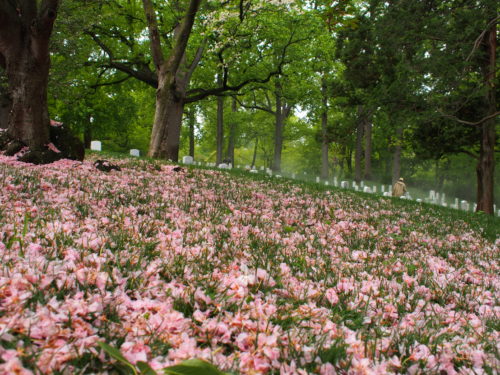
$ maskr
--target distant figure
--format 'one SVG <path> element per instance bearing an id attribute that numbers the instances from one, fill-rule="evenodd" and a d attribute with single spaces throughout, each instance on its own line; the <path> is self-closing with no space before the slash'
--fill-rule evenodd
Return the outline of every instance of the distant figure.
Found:
<path id="1" fill-rule="evenodd" d="M 394 185 L 392 191 L 392 196 L 396 197 L 400 197 L 404 195 L 407 191 L 407 189 L 403 178 L 399 178 L 399 179 Z"/>

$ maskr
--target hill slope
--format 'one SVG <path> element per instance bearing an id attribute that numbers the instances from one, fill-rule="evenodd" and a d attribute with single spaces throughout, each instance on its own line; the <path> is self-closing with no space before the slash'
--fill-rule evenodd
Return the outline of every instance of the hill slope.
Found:
<path id="1" fill-rule="evenodd" d="M 475 227 L 439 209 L 283 181 L 274 182 L 209 170 L 185 169 L 176 173 L 171 166 L 131 159 L 117 160 L 123 171 L 99 172 L 90 163 L 63 161 L 43 166 L 27 166 L 0 155 L 0 253 L 3 264 L 0 273 L 0 373 L 17 368 L 42 373 L 105 373 L 115 367 L 95 345 L 100 340 L 120 349 L 129 361 L 148 361 L 156 370 L 188 358 L 204 358 L 226 371 L 245 374 L 275 373 L 294 374 L 443 373 L 494 373 L 498 368 L 500 273 L 498 244 L 484 237 Z"/>

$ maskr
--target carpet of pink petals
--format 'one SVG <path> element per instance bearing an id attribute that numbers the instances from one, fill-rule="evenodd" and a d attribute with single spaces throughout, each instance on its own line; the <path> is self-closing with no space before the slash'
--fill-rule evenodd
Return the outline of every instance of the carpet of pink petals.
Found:
<path id="1" fill-rule="evenodd" d="M 274 182 L 234 176 L 220 171 L 187 169 L 175 173 L 172 166 L 130 159 L 114 160 L 123 170 L 106 173 L 97 171 L 89 160 L 83 163 L 66 160 L 43 166 L 29 166 L 0 155 L 0 374 L 114 374 L 114 362 L 96 345 L 100 340 L 119 349 L 130 362 L 146 361 L 157 370 L 186 359 L 202 358 L 233 374 L 453 374 L 495 374 L 499 368 L 500 272 L 499 241 L 489 242 L 462 221 L 446 222 L 415 206 L 406 211 L 393 205 L 390 199 L 368 199 L 351 193 L 317 190 L 288 182 Z"/>

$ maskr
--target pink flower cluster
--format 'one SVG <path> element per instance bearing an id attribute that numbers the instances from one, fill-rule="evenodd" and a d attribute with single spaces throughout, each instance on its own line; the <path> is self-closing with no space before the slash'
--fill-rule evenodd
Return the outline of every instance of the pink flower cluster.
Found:
<path id="1" fill-rule="evenodd" d="M 140 160 L 114 160 L 123 170 L 106 173 L 97 171 L 89 160 L 83 163 L 64 160 L 46 166 L 29 166 L 0 155 L 0 374 L 111 373 L 114 364 L 97 345 L 100 340 L 118 348 L 130 362 L 145 361 L 157 370 L 190 358 L 203 358 L 225 371 L 244 374 L 438 374 L 489 374 L 499 370 L 500 271 L 499 242 L 489 242 L 463 222 L 449 223 L 426 213 L 396 209 L 388 199 L 370 200 L 341 192 L 317 192 L 290 182 L 270 182 L 235 177 L 223 172 L 191 169 L 174 172 L 172 166 L 151 164 Z"/>

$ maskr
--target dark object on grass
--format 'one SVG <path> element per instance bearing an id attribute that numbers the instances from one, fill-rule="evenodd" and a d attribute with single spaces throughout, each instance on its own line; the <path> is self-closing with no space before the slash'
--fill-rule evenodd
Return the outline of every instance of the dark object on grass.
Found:
<path id="1" fill-rule="evenodd" d="M 175 172 L 179 172 L 183 170 L 181 167 L 174 167 L 173 170 Z"/>
<path id="2" fill-rule="evenodd" d="M 111 164 L 109 161 L 99 159 L 94 162 L 94 166 L 99 170 L 105 172 L 109 172 L 112 170 L 122 171 L 121 170 L 121 168 L 119 166 Z"/>

